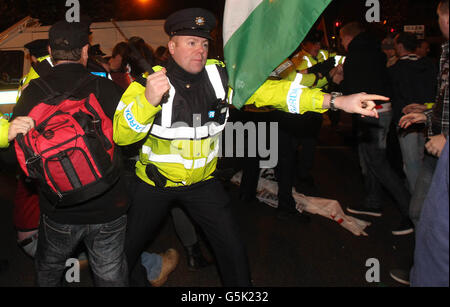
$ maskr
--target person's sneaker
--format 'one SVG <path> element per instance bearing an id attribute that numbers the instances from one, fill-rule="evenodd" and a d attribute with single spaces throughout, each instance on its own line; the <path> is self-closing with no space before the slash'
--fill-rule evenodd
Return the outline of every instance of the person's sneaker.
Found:
<path id="1" fill-rule="evenodd" d="M 410 234 L 414 232 L 414 226 L 410 220 L 409 219 L 407 220 L 403 220 L 398 228 L 394 229 L 392 232 L 392 234 L 398 236 L 402 235 L 406 235 Z"/>
<path id="2" fill-rule="evenodd" d="M 166 251 L 166 252 L 159 254 L 162 258 L 162 265 L 160 274 L 157 279 L 151 280 L 150 281 L 151 285 L 154 287 L 160 287 L 167 281 L 168 277 L 175 269 L 179 261 L 179 254 L 175 249 L 171 248 Z"/>
<path id="3" fill-rule="evenodd" d="M 396 281 L 404 285 L 410 285 L 409 275 L 409 271 L 407 271 L 399 269 L 395 269 L 390 271 L 390 276 Z"/>
<path id="4" fill-rule="evenodd" d="M 382 212 L 381 209 L 374 208 L 360 207 L 354 207 L 348 206 L 347 209 L 347 211 L 354 214 L 367 215 L 376 217 L 380 217 L 382 216 Z"/>

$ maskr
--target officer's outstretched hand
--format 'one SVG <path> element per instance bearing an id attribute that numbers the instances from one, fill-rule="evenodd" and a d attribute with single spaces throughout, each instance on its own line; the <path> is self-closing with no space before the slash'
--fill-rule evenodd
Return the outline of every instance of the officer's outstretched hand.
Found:
<path id="1" fill-rule="evenodd" d="M 150 104 L 156 107 L 160 104 L 165 93 L 170 90 L 170 85 L 166 73 L 168 71 L 164 68 L 160 71 L 156 72 L 152 74 L 147 77 L 147 81 L 145 95 Z"/>
<path id="2" fill-rule="evenodd" d="M 378 95 L 374 95 L 363 93 L 354 94 L 353 95 L 337 97 L 335 101 L 335 107 L 344 111 L 348 113 L 355 113 L 360 114 L 363 116 L 374 117 L 379 118 L 378 113 L 376 110 L 376 105 L 375 100 L 382 101 L 389 101 L 390 99 L 386 97 Z"/>
<path id="3" fill-rule="evenodd" d="M 35 126 L 34 120 L 30 117 L 16 117 L 10 124 L 10 126 L 8 132 L 8 141 L 10 142 L 15 139 L 16 135 L 20 133 L 24 134 L 24 135 Z"/>

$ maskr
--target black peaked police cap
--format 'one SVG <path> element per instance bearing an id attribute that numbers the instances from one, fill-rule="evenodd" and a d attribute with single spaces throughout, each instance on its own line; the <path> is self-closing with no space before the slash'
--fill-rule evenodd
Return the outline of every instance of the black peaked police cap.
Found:
<path id="1" fill-rule="evenodd" d="M 217 22 L 214 14 L 209 11 L 205 9 L 199 8 L 188 8 L 176 12 L 170 15 L 166 20 L 164 28 L 166 32 L 170 37 L 177 36 L 194 36 L 212 39 L 210 33 L 215 27 Z"/>
<path id="2" fill-rule="evenodd" d="M 38 39 L 30 42 L 24 45 L 24 48 L 28 49 L 30 54 L 38 58 L 48 55 L 48 51 L 47 46 L 48 48 L 49 43 L 48 39 Z"/>

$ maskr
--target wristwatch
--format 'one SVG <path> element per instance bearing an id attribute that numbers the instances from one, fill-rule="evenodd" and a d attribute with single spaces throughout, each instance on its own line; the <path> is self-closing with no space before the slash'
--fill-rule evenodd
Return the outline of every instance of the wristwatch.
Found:
<path id="1" fill-rule="evenodd" d="M 335 111 L 339 110 L 335 107 L 335 99 L 338 97 L 343 96 L 343 94 L 339 92 L 332 92 L 331 95 L 330 105 L 330 109 L 331 111 Z"/>

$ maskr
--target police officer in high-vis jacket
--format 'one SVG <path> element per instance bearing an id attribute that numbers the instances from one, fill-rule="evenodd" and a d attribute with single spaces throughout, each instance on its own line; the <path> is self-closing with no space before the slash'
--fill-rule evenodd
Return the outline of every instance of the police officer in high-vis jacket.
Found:
<path id="1" fill-rule="evenodd" d="M 18 95 L 17 100 L 19 99 L 21 94 L 29 84 L 31 80 L 44 76 L 51 70 L 54 65 L 49 54 L 48 49 L 48 39 L 38 39 L 30 42 L 24 45 L 24 46 L 29 52 L 31 62 L 31 66 L 29 71 L 20 82 L 20 86 L 18 90 Z"/>
<path id="2" fill-rule="evenodd" d="M 203 9 L 186 9 L 177 12 L 168 17 L 165 24 L 165 29 L 170 38 L 168 45 L 171 57 L 165 67 L 154 67 L 156 72 L 132 83 L 123 96 L 114 116 L 114 140 L 119 146 L 143 141 L 139 160 L 136 164 L 136 173 L 139 180 L 128 216 L 129 220 L 125 249 L 131 274 L 130 285 L 143 285 L 147 283 L 146 271 L 137 260 L 155 234 L 163 218 L 168 214 L 172 200 L 181 203 L 203 230 L 214 251 L 224 286 L 251 286 L 249 267 L 245 247 L 230 209 L 228 195 L 220 183 L 214 177 L 219 151 L 219 138 L 229 116 L 226 104 L 228 76 L 222 62 L 207 60 L 210 32 L 217 25 L 213 13 Z M 363 105 L 363 100 L 372 100 L 371 96 L 362 94 L 347 98 L 347 103 L 340 97 L 323 94 L 319 89 L 311 90 L 303 87 L 297 82 L 268 80 L 247 102 L 258 106 L 271 105 L 276 108 L 295 113 L 310 111 L 324 112 L 329 106 L 341 107 L 350 112 L 360 112 L 370 116 L 376 116 L 373 101 Z"/>

